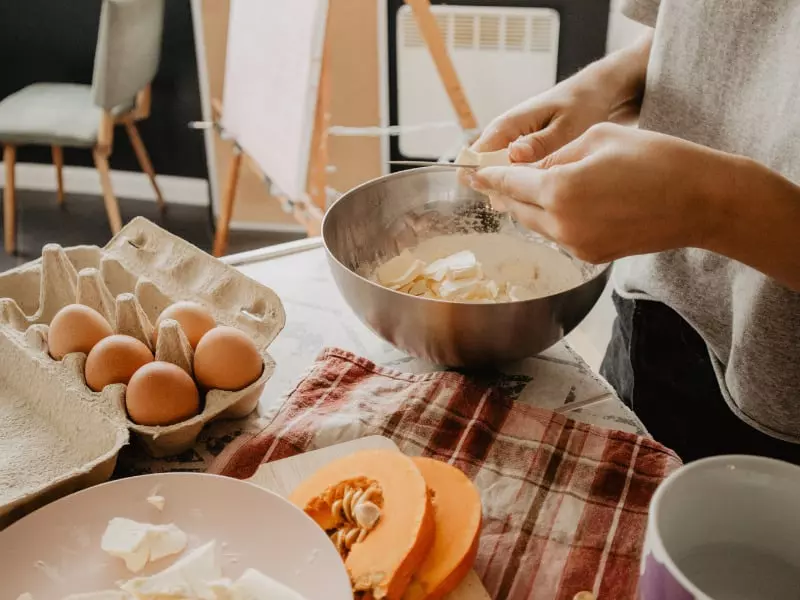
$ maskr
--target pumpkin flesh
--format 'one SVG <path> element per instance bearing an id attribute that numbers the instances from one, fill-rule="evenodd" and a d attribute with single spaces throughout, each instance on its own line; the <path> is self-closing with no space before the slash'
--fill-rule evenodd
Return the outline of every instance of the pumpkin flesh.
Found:
<path id="1" fill-rule="evenodd" d="M 477 554 L 482 518 L 482 510 L 480 494 L 474 485 L 464 473 L 454 466 L 431 458 L 417 457 L 412 460 L 420 471 L 432 493 L 435 512 L 435 538 L 433 546 L 420 567 L 415 573 L 410 584 L 403 597 L 404 600 L 438 600 L 455 589 L 471 570 Z"/>
<path id="2" fill-rule="evenodd" d="M 355 592 L 380 600 L 401 600 L 414 573 L 421 565 L 433 544 L 435 527 L 434 512 L 424 477 L 411 458 L 393 450 L 365 450 L 339 459 L 323 467 L 296 488 L 289 499 L 302 509 L 326 531 L 341 527 L 342 519 L 332 505 L 348 489 L 366 490 L 373 489 L 372 500 L 380 509 L 380 515 L 373 527 L 358 541 L 354 542 L 347 550 L 344 560 Z"/>

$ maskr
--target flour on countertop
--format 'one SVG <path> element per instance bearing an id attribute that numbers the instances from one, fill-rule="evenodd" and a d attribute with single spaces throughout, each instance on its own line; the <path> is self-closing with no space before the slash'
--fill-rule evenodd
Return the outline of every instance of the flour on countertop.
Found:
<path id="1" fill-rule="evenodd" d="M 458 276 L 451 278 L 452 270 L 447 277 L 457 281 L 478 282 L 498 287 L 500 293 L 493 296 L 495 301 L 521 300 L 551 295 L 578 286 L 584 279 L 580 268 L 568 257 L 552 247 L 506 233 L 473 233 L 438 236 L 425 241 L 401 256 L 386 262 L 373 271 L 371 278 L 379 283 L 407 292 L 413 289 L 413 295 L 423 295 L 425 282 L 422 273 L 437 261 L 443 259 L 453 268 L 471 253 L 479 266 L 476 273 L 468 270 L 468 263 L 462 267 L 465 271 L 464 279 Z M 488 293 L 447 299 L 465 301 L 493 301 Z M 426 297 L 445 297 L 437 291 L 425 293 Z M 387 285 L 387 277 L 391 278 L 396 285 Z M 503 290 L 513 290 L 504 296 Z"/>

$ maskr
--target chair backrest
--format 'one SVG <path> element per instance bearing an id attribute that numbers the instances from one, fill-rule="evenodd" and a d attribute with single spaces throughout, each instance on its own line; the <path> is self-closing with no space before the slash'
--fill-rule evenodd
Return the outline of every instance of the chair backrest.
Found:
<path id="1" fill-rule="evenodd" d="M 109 112 L 116 107 L 133 105 L 136 94 L 150 83 L 156 74 L 160 57 L 165 0 L 103 0 L 98 39 L 95 56 L 92 86 L 94 103 Z"/>

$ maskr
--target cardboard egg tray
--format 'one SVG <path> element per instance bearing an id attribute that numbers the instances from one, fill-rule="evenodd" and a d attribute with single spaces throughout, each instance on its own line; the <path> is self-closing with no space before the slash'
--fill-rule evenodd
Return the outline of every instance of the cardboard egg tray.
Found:
<path id="1" fill-rule="evenodd" d="M 213 419 L 244 417 L 256 408 L 260 395 L 275 366 L 266 349 L 285 324 L 285 312 L 276 293 L 143 218 L 135 218 L 103 248 L 84 246 L 65 248 L 55 245 L 44 246 L 41 258 L 0 275 L 0 524 L 23 504 L 40 504 L 111 477 L 120 448 L 128 442 L 130 430 L 141 439 L 150 454 L 156 457 L 174 455 L 193 446 L 202 428 Z M 176 323 L 167 321 L 160 328 L 158 348 L 152 346 L 153 325 L 164 308 L 181 299 L 198 302 L 210 311 L 219 325 L 234 326 L 251 336 L 263 357 L 264 367 L 260 378 L 242 391 L 207 390 L 201 414 L 180 423 L 163 427 L 139 426 L 128 419 L 124 401 L 125 384 L 110 385 L 100 392 L 90 391 L 84 380 L 85 353 L 71 353 L 58 362 L 49 355 L 47 342 L 48 324 L 62 307 L 77 302 L 94 308 L 108 319 L 115 332 L 135 336 L 155 351 L 157 359 L 181 365 L 191 361 L 191 348 Z M 166 331 L 170 339 L 161 339 Z"/>

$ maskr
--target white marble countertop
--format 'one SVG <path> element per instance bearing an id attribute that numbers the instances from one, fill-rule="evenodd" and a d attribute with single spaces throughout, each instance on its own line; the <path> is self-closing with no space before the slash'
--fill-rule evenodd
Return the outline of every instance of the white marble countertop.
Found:
<path id="1" fill-rule="evenodd" d="M 320 238 L 313 238 L 226 257 L 225 261 L 257 281 L 273 289 L 283 302 L 286 314 L 286 326 L 268 349 L 277 366 L 261 397 L 259 415 L 240 421 L 212 423 L 201 435 L 197 447 L 178 457 L 154 461 L 135 450 L 121 454 L 118 475 L 169 470 L 203 470 L 230 440 L 246 429 L 263 427 L 280 407 L 284 398 L 325 347 L 335 346 L 362 356 L 379 364 L 408 372 L 430 372 L 442 368 L 409 356 L 386 343 L 361 323 L 342 298 L 330 273 Z M 542 354 L 504 368 L 504 385 L 513 387 L 519 401 L 565 414 L 571 418 L 604 427 L 644 434 L 644 428 L 609 387 L 566 342 L 562 341 Z"/>

